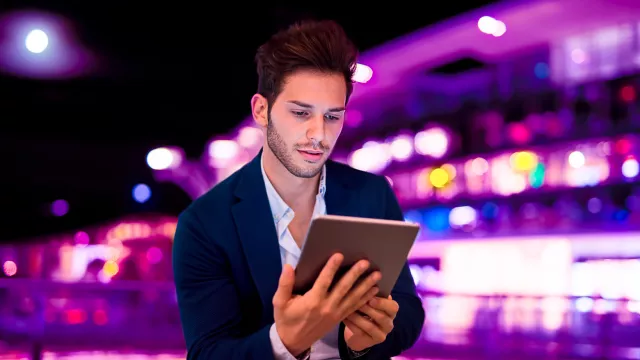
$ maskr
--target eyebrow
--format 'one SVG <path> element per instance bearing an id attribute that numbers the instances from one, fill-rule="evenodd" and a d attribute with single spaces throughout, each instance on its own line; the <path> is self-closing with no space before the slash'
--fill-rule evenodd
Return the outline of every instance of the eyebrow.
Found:
<path id="1" fill-rule="evenodd" d="M 303 108 L 310 109 L 314 108 L 314 106 L 310 104 L 305 103 L 300 101 L 294 100 L 290 100 L 292 101 L 287 101 L 287 102 L 298 106 Z M 337 108 L 332 108 L 328 109 L 328 112 L 341 112 L 346 110 L 345 107 L 335 107 Z"/>

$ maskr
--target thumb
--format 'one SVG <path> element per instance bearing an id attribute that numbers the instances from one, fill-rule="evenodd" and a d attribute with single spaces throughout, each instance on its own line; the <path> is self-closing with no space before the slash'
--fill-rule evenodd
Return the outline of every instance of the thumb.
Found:
<path id="1" fill-rule="evenodd" d="M 293 288 L 295 279 L 294 270 L 289 264 L 284 264 L 282 272 L 279 280 L 279 284 L 273 299 L 273 304 L 275 308 L 280 308 L 284 306 L 292 296 Z"/>

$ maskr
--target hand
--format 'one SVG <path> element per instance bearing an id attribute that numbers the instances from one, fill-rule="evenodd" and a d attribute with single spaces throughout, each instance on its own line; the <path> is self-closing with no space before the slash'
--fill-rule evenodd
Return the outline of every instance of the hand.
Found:
<path id="1" fill-rule="evenodd" d="M 348 347 L 355 351 L 361 351 L 371 347 L 384 341 L 395 325 L 393 323 L 399 309 L 399 305 L 389 296 L 387 299 L 379 298 L 372 299 L 343 321 L 345 323 L 344 336 L 345 341 Z"/>
<path id="2" fill-rule="evenodd" d="M 322 270 L 311 289 L 303 295 L 292 295 L 295 277 L 293 268 L 288 264 L 284 266 L 280 279 L 278 288 L 273 298 L 275 327 L 283 343 L 292 355 L 297 356 L 307 350 L 314 343 L 335 327 L 350 314 L 363 306 L 377 294 L 378 290 L 375 286 L 382 276 L 379 272 L 373 272 L 365 279 L 354 286 L 356 282 L 369 267 L 369 262 L 364 260 L 358 262 L 346 273 L 330 291 L 333 280 L 343 260 L 343 255 L 335 254 L 329 260 Z"/>

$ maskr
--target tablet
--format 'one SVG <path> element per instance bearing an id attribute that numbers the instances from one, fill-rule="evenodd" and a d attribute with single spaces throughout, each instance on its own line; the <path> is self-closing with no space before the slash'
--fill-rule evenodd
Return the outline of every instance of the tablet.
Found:
<path id="1" fill-rule="evenodd" d="M 295 273 L 294 293 L 303 294 L 310 290 L 321 271 L 331 256 L 336 253 L 342 253 L 344 258 L 341 268 L 334 278 L 334 284 L 358 261 L 364 259 L 370 261 L 371 268 L 362 278 L 374 271 L 379 270 L 383 276 L 378 284 L 380 290 L 377 296 L 385 298 L 389 296 L 400 274 L 419 231 L 419 225 L 401 221 L 384 220 L 330 215 L 324 215 L 316 218 L 311 222 Z"/>

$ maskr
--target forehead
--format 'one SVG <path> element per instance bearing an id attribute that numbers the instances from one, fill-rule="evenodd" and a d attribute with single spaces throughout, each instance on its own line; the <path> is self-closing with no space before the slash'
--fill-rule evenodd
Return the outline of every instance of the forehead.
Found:
<path id="1" fill-rule="evenodd" d="M 343 76 L 339 74 L 330 74 L 307 71 L 298 71 L 286 77 L 279 98 L 285 101 L 298 101 L 321 107 L 340 107 L 345 105 L 346 97 L 346 84 Z"/>

